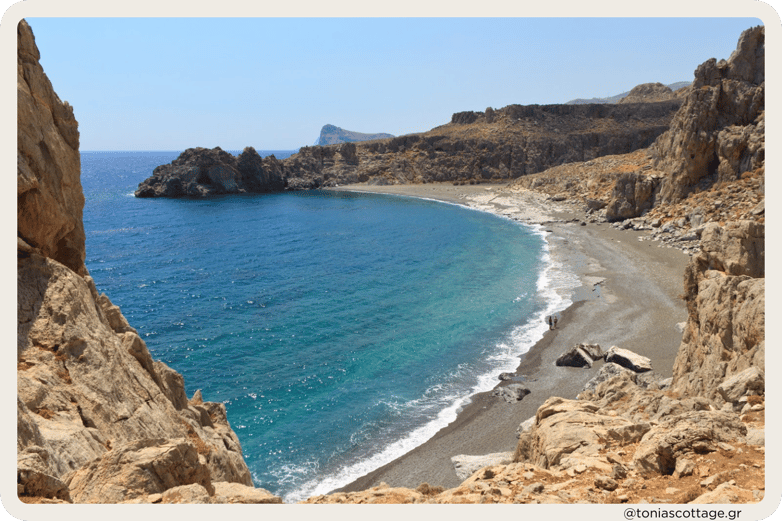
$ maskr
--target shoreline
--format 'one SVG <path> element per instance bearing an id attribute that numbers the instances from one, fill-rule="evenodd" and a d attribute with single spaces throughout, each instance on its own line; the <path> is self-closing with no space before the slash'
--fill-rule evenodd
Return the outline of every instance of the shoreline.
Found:
<path id="1" fill-rule="evenodd" d="M 374 186 L 370 185 L 348 185 L 328 190 L 378 193 L 420 198 L 458 204 L 528 224 L 543 224 L 552 262 L 567 264 L 578 276 L 582 285 L 569 296 L 572 304 L 561 312 L 558 329 L 548 331 L 522 357 L 511 381 L 497 382 L 495 388 L 520 380 L 533 392 L 512 405 L 488 391 L 474 395 L 453 421 L 424 443 L 392 461 L 336 490 L 346 492 L 363 490 L 385 483 L 393 487 L 415 488 L 422 483 L 450 488 L 461 484 L 450 458 L 457 455 L 480 455 L 515 451 L 518 425 L 533 416 L 544 401 L 552 396 L 574 399 L 603 364 L 598 360 L 591 369 L 556 367 L 553 360 L 575 343 L 598 343 L 605 350 L 614 344 L 650 358 L 655 372 L 663 377 L 669 377 L 682 336 L 675 324 L 686 320 L 686 310 L 678 295 L 682 292 L 684 268 L 690 258 L 677 249 L 657 247 L 655 243 L 637 241 L 642 232 L 616 230 L 608 224 L 580 225 L 572 220 L 582 216 L 571 208 L 546 200 L 544 195 L 532 192 L 510 192 L 499 184 L 457 185 L 439 184 Z"/>

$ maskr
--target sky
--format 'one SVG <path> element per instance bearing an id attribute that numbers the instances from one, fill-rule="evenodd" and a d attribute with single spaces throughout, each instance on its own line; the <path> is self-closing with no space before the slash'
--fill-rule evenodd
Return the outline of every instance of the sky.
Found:
<path id="1" fill-rule="evenodd" d="M 425 131 L 449 122 L 454 112 L 499 108 L 512 104 L 557 104 L 576 98 L 606 97 L 624 92 L 641 83 L 691 81 L 696 66 L 710 58 L 728 59 L 744 29 L 763 23 L 757 18 L 209 18 L 48 18 L 26 17 L 34 33 L 44 69 L 60 98 L 72 104 L 80 127 L 82 150 L 177 150 L 198 146 L 238 150 L 250 145 L 260 150 L 292 150 L 315 143 L 324 124 L 332 124 L 355 132 L 403 134 Z"/>

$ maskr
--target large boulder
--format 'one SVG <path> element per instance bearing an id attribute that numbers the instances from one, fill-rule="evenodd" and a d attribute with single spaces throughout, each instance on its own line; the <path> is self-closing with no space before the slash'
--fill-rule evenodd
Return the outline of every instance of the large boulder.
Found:
<path id="1" fill-rule="evenodd" d="M 559 366 L 582 367 L 592 367 L 594 361 L 601 359 L 605 356 L 600 346 L 596 344 L 576 344 L 569 349 L 555 360 L 555 365 Z"/>
<path id="2" fill-rule="evenodd" d="M 504 400 L 509 403 L 513 403 L 521 400 L 531 392 L 529 389 L 521 384 L 516 383 L 512 383 L 507 385 L 502 385 L 493 391 L 493 396 L 501 397 Z"/>
<path id="3" fill-rule="evenodd" d="M 622 366 L 616 363 L 608 362 L 601 366 L 597 374 L 584 385 L 584 390 L 589 391 L 594 391 L 598 386 L 600 384 L 622 374 L 627 374 L 635 383 L 636 372 Z"/>
<path id="4" fill-rule="evenodd" d="M 652 370 L 651 360 L 648 358 L 633 352 L 629 350 L 620 348 L 616 346 L 612 346 L 605 354 L 605 361 L 608 363 L 614 363 L 638 373 L 644 372 Z"/>
<path id="5" fill-rule="evenodd" d="M 544 468 L 550 468 L 556 466 L 567 468 L 580 464 L 591 465 L 600 465 L 600 456 L 609 442 L 621 445 L 631 444 L 641 440 L 642 436 L 652 428 L 647 422 L 635 422 L 621 416 L 601 414 L 599 406 L 590 402 L 551 397 L 537 411 L 535 424 L 530 430 L 521 434 L 514 461 L 527 461 Z"/>
<path id="6" fill-rule="evenodd" d="M 717 390 L 726 402 L 737 403 L 742 397 L 750 395 L 763 395 L 765 392 L 765 381 L 764 372 L 756 366 L 752 366 L 726 379 L 718 386 Z"/>
<path id="7" fill-rule="evenodd" d="M 202 486 L 212 495 L 215 491 L 211 481 L 209 470 L 199 459 L 199 455 L 195 446 L 184 440 L 172 440 L 151 439 L 135 441 L 120 445 L 68 475 L 67 480 L 74 502 L 81 503 L 121 503 L 142 496 L 164 492 L 169 489 L 183 485 L 198 484 Z"/>

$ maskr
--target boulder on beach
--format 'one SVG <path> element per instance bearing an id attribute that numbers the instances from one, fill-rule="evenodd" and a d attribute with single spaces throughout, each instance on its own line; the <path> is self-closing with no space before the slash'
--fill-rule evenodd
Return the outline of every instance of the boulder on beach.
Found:
<path id="1" fill-rule="evenodd" d="M 605 354 L 605 362 L 612 362 L 638 373 L 652 370 L 651 360 L 648 358 L 637 354 L 629 350 L 620 348 L 616 346 L 612 346 Z"/>
<path id="2" fill-rule="evenodd" d="M 555 361 L 555 365 L 559 366 L 582 367 L 592 368 L 593 362 L 604 357 L 601 347 L 597 344 L 576 344 L 564 353 Z"/>
<path id="3" fill-rule="evenodd" d="M 493 395 L 494 396 L 502 397 L 507 403 L 513 403 L 522 400 L 527 395 L 531 393 L 529 389 L 522 385 L 517 383 L 514 383 L 509 385 L 500 387 L 494 390 Z"/>

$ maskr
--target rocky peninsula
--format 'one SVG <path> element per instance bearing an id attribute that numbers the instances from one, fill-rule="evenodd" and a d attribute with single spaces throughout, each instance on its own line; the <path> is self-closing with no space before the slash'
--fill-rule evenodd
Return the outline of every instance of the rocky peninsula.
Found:
<path id="1" fill-rule="evenodd" d="M 692 88 L 675 100 L 607 105 L 518 106 L 455 114 L 450 123 L 426 133 L 372 142 L 309 147 L 283 161 L 260 159 L 247 148 L 238 159 L 217 149 L 188 152 L 146 181 L 153 192 L 185 197 L 250 190 L 311 188 L 356 183 L 347 188 L 447 200 L 546 227 L 553 254 L 576 264 L 584 285 L 559 323 L 522 359 L 518 370 L 497 385 L 500 391 L 522 381 L 530 393 L 478 395 L 454 422 L 421 447 L 337 492 L 308 499 L 309 503 L 756 503 L 765 496 L 765 391 L 764 28 L 745 30 L 729 60 L 709 60 L 697 68 Z M 187 399 L 182 376 L 152 357 L 142 339 L 106 295 L 99 295 L 85 265 L 77 125 L 71 107 L 58 98 L 42 69 L 31 30 L 24 21 L 18 28 L 18 220 L 17 475 L 19 500 L 34 503 L 275 503 L 281 499 L 253 486 L 223 405 L 204 401 L 199 391 Z M 580 367 L 555 363 L 570 350 L 588 353 Z"/>

